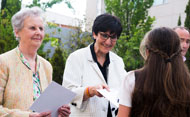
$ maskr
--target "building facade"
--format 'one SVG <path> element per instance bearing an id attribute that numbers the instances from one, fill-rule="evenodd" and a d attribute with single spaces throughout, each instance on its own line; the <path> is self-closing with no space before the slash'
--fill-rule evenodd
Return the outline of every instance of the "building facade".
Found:
<path id="1" fill-rule="evenodd" d="M 186 6 L 188 2 L 188 0 L 154 0 L 154 4 L 153 5 L 149 10 L 149 15 L 155 17 L 155 21 L 153 24 L 153 28 L 157 27 L 166 26 L 172 28 L 176 26 L 177 26 L 178 20 L 180 15 L 181 17 L 181 22 L 183 27 L 186 16 L 185 12 Z M 87 31 L 91 31 L 91 29 L 92 23 L 96 16 L 98 15 L 106 12 L 105 9 L 105 7 L 104 0 L 87 0 L 86 15 L 86 21 L 87 21 L 86 25 L 86 29 Z"/>
<path id="2" fill-rule="evenodd" d="M 166 26 L 172 28 L 176 26 L 177 26 L 178 22 L 179 16 L 181 16 L 181 20 L 182 26 L 184 26 L 184 22 L 186 17 L 185 11 L 187 3 L 188 5 L 188 0 L 155 0 L 153 5 L 149 10 L 149 15 L 151 16 L 155 16 L 156 19 L 153 25 L 153 27 L 157 27 Z"/>

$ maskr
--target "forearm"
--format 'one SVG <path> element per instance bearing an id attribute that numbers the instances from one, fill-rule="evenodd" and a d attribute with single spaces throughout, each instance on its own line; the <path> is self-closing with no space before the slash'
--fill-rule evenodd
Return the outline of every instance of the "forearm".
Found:
<path id="1" fill-rule="evenodd" d="M 84 91 L 83 100 L 84 101 L 85 101 L 91 97 L 92 97 L 90 93 L 90 88 L 92 87 L 86 87 Z"/>

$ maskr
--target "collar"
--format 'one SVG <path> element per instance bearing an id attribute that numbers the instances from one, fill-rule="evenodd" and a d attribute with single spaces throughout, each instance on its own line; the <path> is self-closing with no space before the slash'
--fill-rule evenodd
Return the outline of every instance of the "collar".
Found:
<path id="1" fill-rule="evenodd" d="M 186 57 L 185 56 L 182 56 L 183 58 L 184 63 L 186 61 Z"/>
<path id="2" fill-rule="evenodd" d="M 31 70 L 30 64 L 29 63 L 22 53 L 19 49 L 18 45 L 16 48 L 17 55 L 18 54 L 20 59 L 25 66 L 29 69 Z M 37 67 L 36 72 L 39 71 L 40 65 L 38 58 L 38 57 L 37 55 L 35 60 L 37 64 Z"/>
<path id="3" fill-rule="evenodd" d="M 90 48 L 93 60 L 97 63 L 98 63 L 96 54 L 94 48 L 95 41 L 94 43 L 90 45 Z M 110 62 L 109 51 L 106 55 L 106 59 L 103 66 L 108 66 Z"/>

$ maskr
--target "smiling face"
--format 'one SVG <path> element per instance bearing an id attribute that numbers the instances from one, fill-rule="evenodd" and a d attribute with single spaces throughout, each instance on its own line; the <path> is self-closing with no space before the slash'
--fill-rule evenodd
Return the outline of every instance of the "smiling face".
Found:
<path id="1" fill-rule="evenodd" d="M 95 45 L 95 52 L 99 52 L 105 55 L 111 50 L 113 50 L 111 49 L 115 46 L 117 39 L 113 40 L 115 39 L 111 39 L 111 37 L 115 37 L 115 35 L 114 34 L 110 34 L 110 32 L 108 31 L 106 32 L 98 32 L 97 36 L 94 32 L 93 35 L 94 39 L 96 40 Z M 104 39 L 106 38 L 102 35 L 106 35 L 105 34 L 109 36 L 108 39 Z"/>
<path id="2" fill-rule="evenodd" d="M 23 48 L 28 48 L 32 47 L 33 48 L 37 48 L 37 50 L 40 46 L 43 40 L 44 36 L 44 26 L 43 21 L 41 17 L 27 17 L 24 21 L 24 25 L 22 29 L 18 31 L 16 29 L 15 33 L 16 31 L 16 36 L 20 38 L 19 45 L 20 46 L 25 47 Z"/>

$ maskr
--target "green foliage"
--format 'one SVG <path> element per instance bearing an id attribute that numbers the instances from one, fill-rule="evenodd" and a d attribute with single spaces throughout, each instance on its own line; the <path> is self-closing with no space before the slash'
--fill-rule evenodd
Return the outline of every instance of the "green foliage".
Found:
<path id="1" fill-rule="evenodd" d="M 59 39 L 54 37 L 50 37 L 50 34 L 45 34 L 45 36 L 43 40 L 43 42 L 38 50 L 38 54 L 43 57 L 47 59 L 48 61 L 50 59 L 49 54 L 51 51 L 49 48 L 46 52 L 43 50 L 46 43 L 47 44 L 49 42 L 51 42 L 51 46 L 56 48 L 60 46 L 58 45 L 60 45 L 58 41 L 59 41 Z M 47 27 L 45 28 L 53 28 L 56 30 L 50 33 L 55 34 L 58 33 L 56 32 L 60 33 L 60 29 L 57 24 L 49 22 L 47 22 Z"/>
<path id="2" fill-rule="evenodd" d="M 33 0 L 32 4 L 26 6 L 29 7 L 37 6 L 45 10 L 46 8 L 50 8 L 55 4 L 60 3 L 64 1 L 65 3 L 68 7 L 69 8 L 73 9 L 73 8 L 69 0 L 50 0 L 47 2 L 41 2 L 41 0 Z"/>
<path id="3" fill-rule="evenodd" d="M 181 14 L 178 19 L 178 26 L 181 26 Z"/>
<path id="4" fill-rule="evenodd" d="M 4 53 L 5 51 L 6 44 L 5 40 L 0 40 L 0 53 Z"/>
<path id="5" fill-rule="evenodd" d="M 148 9 L 152 6 L 153 2 L 153 0 L 111 0 L 105 0 L 106 8 L 107 12 L 115 15 L 116 16 L 120 18 L 123 27 L 123 31 L 121 36 L 118 40 L 114 50 L 117 54 L 123 58 L 125 65 L 127 71 L 135 69 L 142 67 L 143 63 L 143 59 L 141 57 L 139 53 L 139 47 L 140 43 L 144 36 L 146 32 L 148 32 L 151 28 L 152 24 L 155 19 L 153 16 L 153 18 L 149 16 L 148 15 Z"/>
<path id="6" fill-rule="evenodd" d="M 53 56 L 50 61 L 53 67 L 53 80 L 58 83 L 61 84 L 62 84 L 63 73 L 64 71 L 66 59 L 68 55 L 67 52 L 59 47 L 58 46 L 55 50 L 55 54 L 54 52 Z"/>
<path id="7" fill-rule="evenodd" d="M 78 49 L 83 48 L 87 46 L 91 43 L 93 42 L 93 41 L 89 33 L 86 32 L 86 33 L 82 31 L 80 25 L 78 28 L 77 26 L 74 33 L 71 32 L 71 38 L 67 44 L 68 44 L 70 48 L 69 48 L 68 52 L 70 53 Z"/>
<path id="8" fill-rule="evenodd" d="M 187 5 L 186 8 L 185 13 L 186 13 L 185 26 L 186 27 L 190 29 L 190 0 L 189 0 Z"/>
<path id="9" fill-rule="evenodd" d="M 11 18 L 16 12 L 20 10 L 21 6 L 21 1 L 19 0 L 2 0 L 0 16 L 0 45 L 1 49 L 0 53 L 3 53 L 14 48 L 18 45 L 18 43 L 15 39 L 13 31 L 11 24 Z"/>

